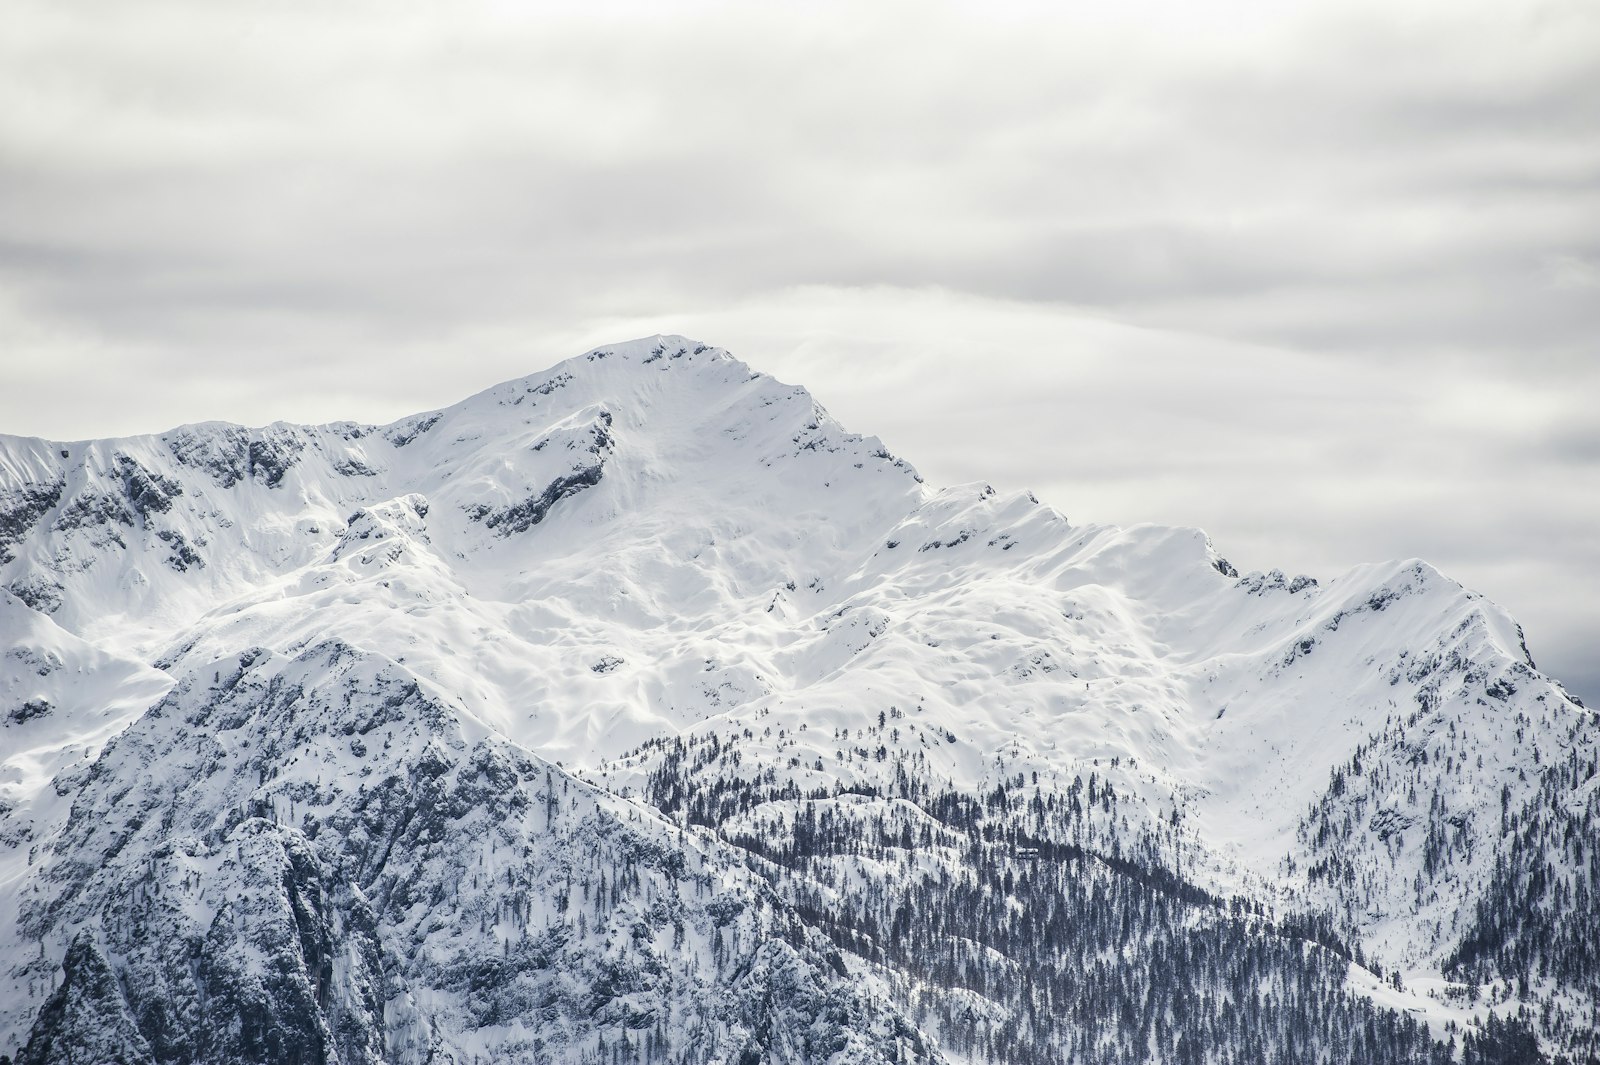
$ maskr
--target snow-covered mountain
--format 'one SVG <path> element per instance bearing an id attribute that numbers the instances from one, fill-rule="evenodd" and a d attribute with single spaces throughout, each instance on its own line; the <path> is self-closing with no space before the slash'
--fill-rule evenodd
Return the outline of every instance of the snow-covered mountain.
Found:
<path id="1" fill-rule="evenodd" d="M 1532 1045 L 1582 1061 L 1600 1054 L 1600 770 L 1594 715 L 1538 671 L 1512 618 L 1418 560 L 1366 566 L 1329 580 L 1235 571 L 1197 530 L 1075 524 L 1028 494 L 1001 495 L 983 484 L 935 490 L 877 440 L 847 433 L 807 395 L 683 337 L 617 344 L 392 426 L 193 425 L 155 436 L 71 443 L 0 436 L 0 1053 L 25 1061 L 898 1061 L 1524 1061 Z"/>

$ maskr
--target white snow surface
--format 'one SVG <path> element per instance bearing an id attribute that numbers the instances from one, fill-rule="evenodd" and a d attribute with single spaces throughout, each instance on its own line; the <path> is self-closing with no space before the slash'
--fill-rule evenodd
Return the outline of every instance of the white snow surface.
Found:
<path id="1" fill-rule="evenodd" d="M 1236 576 L 1197 529 L 1077 524 L 1027 493 L 999 494 L 985 484 L 932 488 L 876 439 L 846 432 L 808 395 L 694 340 L 663 335 L 600 349 L 444 408 L 384 426 L 194 425 L 147 437 L 67 443 L 0 436 L 0 511 L 27 525 L 0 559 L 0 725 L 0 801 L 9 811 L 0 845 L 0 923 L 9 928 L 34 845 L 60 831 L 67 808 L 50 781 L 67 781 L 180 677 L 254 646 L 289 659 L 332 638 L 398 665 L 453 701 L 470 741 L 508 742 L 622 795 L 639 788 L 652 762 L 639 746 L 662 737 L 715 734 L 738 742 L 748 765 L 772 766 L 804 788 L 884 780 L 897 758 L 914 757 L 932 779 L 973 791 L 1020 773 L 1059 788 L 1092 771 L 1141 801 L 1152 825 L 1183 812 L 1171 843 L 1188 877 L 1216 889 L 1348 909 L 1371 954 L 1427 980 L 1483 881 L 1486 856 L 1453 865 L 1427 907 L 1412 902 L 1420 829 L 1407 833 L 1408 797 L 1385 796 L 1399 833 L 1353 859 L 1366 887 L 1357 903 L 1326 897 L 1304 876 L 1302 822 L 1337 770 L 1376 736 L 1442 754 L 1458 730 L 1469 739 L 1460 772 L 1445 778 L 1453 808 L 1472 818 L 1498 816 L 1503 786 L 1519 799 L 1534 786 L 1518 774 L 1536 743 L 1554 752 L 1591 731 L 1592 716 L 1535 669 L 1511 616 L 1418 560 L 1370 564 L 1320 582 L 1276 573 Z M 863 736 L 886 712 L 897 727 Z M 45 715 L 14 713 L 45 700 Z"/>

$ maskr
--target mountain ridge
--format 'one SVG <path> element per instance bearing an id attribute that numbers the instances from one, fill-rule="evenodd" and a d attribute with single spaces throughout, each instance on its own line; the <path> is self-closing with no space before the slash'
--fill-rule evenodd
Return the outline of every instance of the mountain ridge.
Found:
<path id="1" fill-rule="evenodd" d="M 1025 491 L 1001 495 L 983 483 L 936 490 L 874 438 L 847 433 L 809 396 L 694 340 L 658 336 L 607 347 L 387 426 L 206 423 L 123 440 L 59 443 L 0 437 L 0 584 L 32 609 L 19 646 L 52 630 L 191 686 L 248 647 L 296 661 L 332 639 L 391 665 L 451 704 L 453 720 L 676 832 L 703 830 L 895 1001 L 887 1012 L 947 1052 L 986 1061 L 1031 994 L 958 987 L 859 939 L 887 897 L 913 913 L 943 890 L 893 871 L 925 864 L 986 884 L 989 862 L 1011 867 L 1012 892 L 1038 854 L 1055 855 L 1059 891 L 1170 891 L 1216 934 L 1269 944 L 1305 918 L 1353 964 L 1343 985 L 1359 1000 L 1419 1012 L 1441 1040 L 1486 1013 L 1465 988 L 1527 986 L 1548 1049 L 1583 1051 L 1582 996 L 1600 986 L 1582 938 L 1594 873 L 1580 853 L 1523 846 L 1520 819 L 1557 841 L 1589 823 L 1595 804 L 1593 715 L 1537 670 L 1514 618 L 1417 560 L 1365 565 L 1328 580 L 1234 571 L 1199 530 L 1075 525 Z M 52 761 L 7 759 L 5 832 L 67 862 L 74 816 L 49 797 L 116 751 L 61 741 Z M 1538 880 L 1565 977 L 1491 913 L 1513 865 Z M 126 964 L 138 951 L 78 948 L 64 927 L 30 948 L 58 968 L 74 950 L 85 975 Z M 1003 927 L 976 916 L 967 936 L 1045 980 L 1061 963 L 1026 960 Z M 15 844 L 2 883 L 42 884 Z M 75 720 L 96 697 L 57 695 L 55 721 Z M 1027 1047 L 1079 1039 L 1039 1019 Z M 855 843 L 817 827 L 820 812 L 861 830 Z M 1167 951 L 1173 932 L 1151 926 L 1139 942 Z M 39 730 L 50 714 L 6 725 L 9 737 Z M 10 985 L 34 993 L 41 975 L 30 967 Z M 1229 906 L 1270 923 L 1227 925 Z M 33 1011 L 9 1014 L 10 1045 Z"/>

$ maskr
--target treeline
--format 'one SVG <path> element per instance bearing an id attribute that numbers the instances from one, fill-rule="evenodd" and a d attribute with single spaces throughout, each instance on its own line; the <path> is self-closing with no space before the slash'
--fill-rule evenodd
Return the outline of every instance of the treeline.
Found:
<path id="1" fill-rule="evenodd" d="M 1456 1052 L 1410 1016 L 1378 1008 L 1344 987 L 1352 953 L 1328 922 L 1309 918 L 1278 926 L 1248 900 L 1219 898 L 1183 880 L 1168 865 L 1172 847 L 1123 805 L 1116 789 L 1094 775 L 1049 791 L 1018 775 L 978 795 L 931 787 L 899 771 L 888 786 L 806 791 L 761 772 L 746 781 L 711 769 L 729 764 L 727 746 L 714 739 L 660 744 L 646 797 L 666 812 L 709 827 L 744 850 L 809 924 L 886 976 L 906 1010 L 953 1052 L 992 1062 L 1217 1065 L 1278 1060 L 1320 1065 L 1453 1062 Z"/>

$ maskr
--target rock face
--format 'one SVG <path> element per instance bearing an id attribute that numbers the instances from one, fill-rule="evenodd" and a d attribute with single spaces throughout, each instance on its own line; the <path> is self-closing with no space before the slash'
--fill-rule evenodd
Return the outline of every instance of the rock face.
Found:
<path id="1" fill-rule="evenodd" d="M 209 678 L 191 675 L 116 739 L 79 787 L 54 850 L 75 858 L 47 865 L 18 922 L 28 938 L 72 934 L 59 987 L 43 1005 L 20 1062 L 58 1062 L 126 1036 L 128 1060 L 172 1062 L 362 1062 L 426 1060 L 442 1051 L 494 1060 L 603 1060 L 603 1045 L 670 1046 L 699 1060 L 728 1060 L 776 1038 L 800 1046 L 828 1040 L 841 1061 L 896 1061 L 895 1035 L 922 1060 L 932 1055 L 886 1001 L 841 982 L 836 952 L 728 854 L 641 814 L 507 743 L 463 729 L 459 710 L 395 665 L 331 639 L 289 659 L 258 648 L 213 665 Z"/>
<path id="2" fill-rule="evenodd" d="M 1600 986 L 1600 870 L 1594 860 L 1600 781 L 1594 716 L 1534 667 L 1514 620 L 1419 561 L 1371 565 L 1331 579 L 1237 572 L 1194 530 L 1076 525 L 1027 494 L 1003 496 L 980 484 L 935 491 L 877 441 L 845 432 L 805 394 L 690 340 L 664 337 L 618 345 L 391 426 L 195 426 L 152 437 L 73 443 L 0 439 L 0 1053 L 22 1062 L 1139 1062 L 1527 1060 L 1529 1053 L 1593 1057 Z"/>

